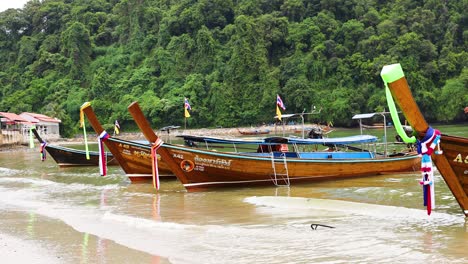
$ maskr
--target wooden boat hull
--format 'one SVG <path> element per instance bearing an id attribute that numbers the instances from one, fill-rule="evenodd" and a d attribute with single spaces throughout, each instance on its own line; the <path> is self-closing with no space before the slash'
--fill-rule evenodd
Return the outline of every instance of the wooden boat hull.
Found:
<path id="1" fill-rule="evenodd" d="M 127 164 L 125 172 L 126 174 L 132 182 L 152 182 L 152 170 L 150 146 L 138 143 L 134 143 L 130 141 L 121 140 L 113 138 L 110 138 L 108 144 L 112 144 L 119 153 L 123 156 L 126 163 Z M 99 166 L 99 153 L 94 151 L 89 152 L 90 160 L 86 159 L 86 153 L 85 151 L 64 147 L 47 145 L 46 150 L 60 167 L 96 166 Z M 162 177 L 168 177 L 173 178 L 174 174 L 171 172 L 166 163 L 159 158 L 158 162 L 159 174 Z M 118 161 L 113 156 L 111 153 L 106 152 L 107 158 L 107 165 L 119 165 Z"/>
<path id="2" fill-rule="evenodd" d="M 133 182 L 152 182 L 152 168 L 151 149 L 149 145 L 119 139 L 117 138 L 111 137 L 104 142 L 121 156 L 125 166 L 123 165 L 124 171 L 129 179 Z M 169 177 L 173 179 L 174 175 L 165 162 L 158 156 L 159 177 Z"/>
<path id="3" fill-rule="evenodd" d="M 411 155 L 378 159 L 370 156 L 355 158 L 327 159 L 333 157 L 333 153 L 328 154 L 322 158 L 296 158 L 291 156 L 298 153 L 286 153 L 287 158 L 272 156 L 268 153 L 250 153 L 246 154 L 222 152 L 189 148 L 183 146 L 168 144 L 161 144 L 138 105 L 135 101 L 128 108 L 135 121 L 148 141 L 157 143 L 159 147 L 158 152 L 187 190 L 194 191 L 225 186 L 263 184 L 276 185 L 288 185 L 292 182 L 345 178 L 391 173 L 412 172 L 420 170 L 420 158 L 415 154 Z"/>
<path id="4" fill-rule="evenodd" d="M 242 135 L 263 135 L 268 134 L 271 132 L 268 130 L 256 130 L 242 131 L 238 129 L 238 132 Z"/>
<path id="5" fill-rule="evenodd" d="M 161 148 L 165 148 L 170 154 L 172 158 L 166 162 L 180 167 L 184 173 L 176 173 L 176 175 L 188 191 L 194 191 L 212 188 L 241 185 L 274 185 L 276 180 L 278 185 L 285 184 L 288 178 L 290 182 L 305 181 L 314 181 L 366 176 L 382 174 L 410 172 L 420 171 L 420 158 L 416 155 L 411 155 L 391 158 L 377 159 L 349 159 L 337 160 L 288 158 L 286 162 L 288 171 L 287 176 L 281 176 L 281 169 L 285 169 L 283 158 L 275 158 L 276 179 L 271 157 L 256 157 L 233 153 L 221 153 L 187 148 L 180 146 L 163 144 Z"/>
<path id="6" fill-rule="evenodd" d="M 440 144 L 443 154 L 441 155 L 432 155 L 439 172 L 443 177 L 452 193 L 454 194 L 463 210 L 465 215 L 468 216 L 468 142 L 468 138 L 452 136 L 442 134 Z"/>
<path id="7" fill-rule="evenodd" d="M 468 138 L 447 135 L 442 133 L 440 144 L 443 152 L 440 156 L 434 152 L 431 156 L 439 172 L 443 178 L 462 209 L 465 215 L 468 216 Z M 417 132 L 419 139 L 423 138 L 429 126 L 421 112 L 413 97 L 406 79 L 403 74 L 401 67 L 394 65 L 385 66 L 388 68 L 382 70 L 382 74 L 388 76 L 387 78 L 388 87 L 395 101 L 400 107 L 404 115 L 413 128 Z"/>
<path id="8" fill-rule="evenodd" d="M 464 190 L 468 193 L 468 138 L 461 137 L 449 136 L 443 134 L 441 138 L 441 148 L 443 151 L 443 153 L 451 167 L 454 171 L 456 175 L 460 175 L 460 181 Z M 435 155 L 436 160 L 439 156 Z"/>
<path id="9" fill-rule="evenodd" d="M 151 148 L 149 144 L 145 144 L 132 141 L 127 141 L 113 137 L 109 137 L 108 139 L 103 141 L 103 142 L 118 162 L 121 167 L 124 171 L 131 182 L 150 182 L 153 180 L 152 169 Z M 96 134 L 100 135 L 105 130 L 102 126 L 89 103 L 86 103 L 80 108 L 87 117 Z M 167 164 L 158 157 L 159 176 L 166 178 L 174 178 L 174 173 L 169 168 Z"/>
<path id="10" fill-rule="evenodd" d="M 89 151 L 89 159 L 87 159 L 85 151 L 77 149 L 60 146 L 57 145 L 47 144 L 45 148 L 46 150 L 59 166 L 60 167 L 66 167 L 89 166 L 99 166 L 99 153 L 95 151 Z M 117 160 L 113 158 L 112 154 L 106 151 L 107 161 L 107 165 L 118 165 Z M 35 128 L 33 128 L 32 132 L 38 141 L 42 144 L 44 141 L 40 136 Z"/>
<path id="11" fill-rule="evenodd" d="M 241 135 L 263 135 L 271 133 L 269 132 L 247 132 L 243 131 L 245 132 L 240 132 Z"/>
<path id="12" fill-rule="evenodd" d="M 368 125 L 362 124 L 362 126 L 361 124 L 362 128 L 369 129 L 384 129 L 385 126 L 383 124 L 381 125 Z"/>
<path id="13" fill-rule="evenodd" d="M 46 150 L 55 161 L 59 167 L 68 167 L 91 166 L 99 166 L 99 153 L 93 151 L 89 152 L 90 159 L 86 158 L 86 151 L 76 149 L 59 146 L 51 145 L 47 145 Z M 112 154 L 106 152 L 107 160 L 107 165 L 118 165 L 117 160 L 113 158 Z"/>

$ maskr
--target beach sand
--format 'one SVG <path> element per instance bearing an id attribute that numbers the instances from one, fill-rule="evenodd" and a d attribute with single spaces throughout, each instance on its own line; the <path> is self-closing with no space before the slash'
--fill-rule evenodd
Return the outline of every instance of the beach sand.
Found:
<path id="1" fill-rule="evenodd" d="M 56 257 L 50 256 L 48 250 L 41 247 L 36 241 L 35 243 L 24 240 L 4 234 L 0 233 L 0 254 L 2 263 L 8 264 L 11 263 L 19 264 L 26 263 L 46 264 L 61 263 Z"/>

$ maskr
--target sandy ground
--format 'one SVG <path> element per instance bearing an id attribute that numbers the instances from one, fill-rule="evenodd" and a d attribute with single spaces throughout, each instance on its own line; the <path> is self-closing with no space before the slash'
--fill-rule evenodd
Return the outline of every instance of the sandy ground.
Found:
<path id="1" fill-rule="evenodd" d="M 39 246 L 38 243 L 34 243 L 4 234 L 0 233 L 0 250 L 1 262 L 7 264 L 21 264 L 25 263 L 48 264 L 60 263 L 58 259 L 48 254 L 48 250 Z"/>

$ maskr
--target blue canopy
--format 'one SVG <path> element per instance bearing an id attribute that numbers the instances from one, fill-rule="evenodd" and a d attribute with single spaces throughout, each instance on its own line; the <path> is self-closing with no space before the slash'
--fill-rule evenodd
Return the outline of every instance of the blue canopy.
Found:
<path id="1" fill-rule="evenodd" d="M 332 145 L 349 144 L 368 143 L 375 142 L 379 139 L 375 136 L 369 135 L 356 135 L 354 136 L 341 137 L 327 138 L 316 139 L 308 138 L 304 139 L 300 138 L 288 138 L 290 144 L 323 144 Z"/>
<path id="2" fill-rule="evenodd" d="M 183 135 L 179 135 L 176 137 L 180 137 L 185 140 L 189 140 L 195 142 L 219 143 L 226 144 L 263 144 L 264 142 L 264 138 L 225 138 L 215 137 L 205 136 Z"/>

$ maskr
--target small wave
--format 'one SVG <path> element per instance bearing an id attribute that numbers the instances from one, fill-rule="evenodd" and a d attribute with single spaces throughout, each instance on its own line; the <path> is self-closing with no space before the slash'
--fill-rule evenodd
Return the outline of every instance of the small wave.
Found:
<path id="1" fill-rule="evenodd" d="M 146 219 L 132 216 L 122 215 L 117 214 L 110 212 L 106 212 L 101 219 L 107 222 L 107 221 L 111 222 L 124 224 L 128 226 L 141 229 L 145 229 L 154 230 L 157 228 L 167 230 L 189 230 L 197 229 L 201 226 L 181 224 L 170 222 L 163 222 L 155 221 L 151 219 Z"/>
<path id="2" fill-rule="evenodd" d="M 55 182 L 48 180 L 42 179 L 24 178 L 4 177 L 0 177 L 0 182 L 9 183 L 14 183 L 29 184 L 33 184 L 39 186 L 47 186 L 51 185 L 56 184 Z"/>
<path id="3" fill-rule="evenodd" d="M 400 178 L 388 178 L 384 180 L 384 182 L 388 182 L 397 183 L 402 182 L 402 179 Z"/>
<path id="4" fill-rule="evenodd" d="M 12 174 L 16 174 L 20 172 L 20 170 L 17 170 L 8 168 L 0 167 L 0 177 L 3 176 L 11 176 Z"/>
<path id="5" fill-rule="evenodd" d="M 354 202 L 337 200 L 320 199 L 316 198 L 292 197 L 286 197 L 264 196 L 260 197 L 255 196 L 245 198 L 244 201 L 255 205 L 269 207 L 275 209 L 280 209 L 286 213 L 293 211 L 314 210 L 322 210 L 330 212 L 338 212 L 344 215 L 356 215 L 369 216 L 374 218 L 397 221 L 405 221 L 409 222 L 424 221 L 439 225 L 450 225 L 463 223 L 462 218 L 458 215 L 454 215 L 443 213 L 433 212 L 429 217 L 425 210 L 393 206 L 372 204 Z"/>
<path id="6" fill-rule="evenodd" d="M 383 189 L 380 187 L 367 187 L 363 188 L 360 188 L 355 190 L 354 192 L 357 193 L 362 193 L 375 192 L 380 191 Z"/>
<path id="7" fill-rule="evenodd" d="M 48 192 L 55 192 L 60 193 L 72 191 L 95 190 L 101 190 L 118 189 L 124 187 L 119 184 L 96 185 L 93 183 L 61 183 L 46 179 L 32 178 L 26 178 L 4 177 L 0 177 L 0 183 L 26 184 L 30 184 L 39 187 L 44 187 L 44 186 L 48 187 Z"/>

